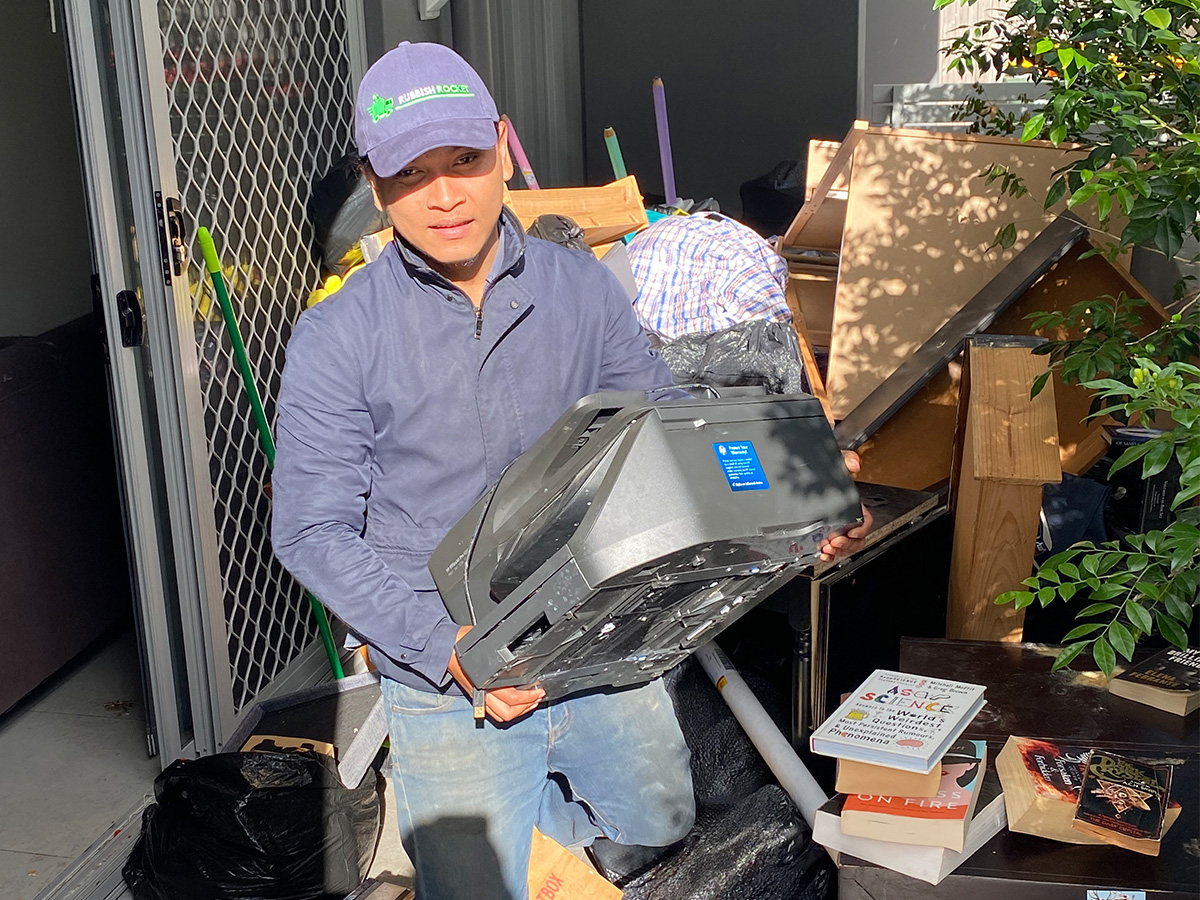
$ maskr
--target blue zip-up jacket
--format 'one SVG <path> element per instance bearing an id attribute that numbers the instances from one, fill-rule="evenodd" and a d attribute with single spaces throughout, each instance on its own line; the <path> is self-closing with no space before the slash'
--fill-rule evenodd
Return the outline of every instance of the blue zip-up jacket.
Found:
<path id="1" fill-rule="evenodd" d="M 478 317 L 468 297 L 397 241 L 339 292 L 301 315 L 289 343 L 278 408 L 272 532 L 275 554 L 288 569 L 370 646 L 371 658 L 383 675 L 424 690 L 444 689 L 450 683 L 447 667 L 458 627 L 450 620 L 427 567 L 427 559 L 445 534 L 517 456 L 526 450 L 577 399 L 600 390 L 646 389 L 671 384 L 671 372 L 651 348 L 617 279 L 588 255 L 526 236 L 507 209 L 501 217 L 501 242 Z"/>

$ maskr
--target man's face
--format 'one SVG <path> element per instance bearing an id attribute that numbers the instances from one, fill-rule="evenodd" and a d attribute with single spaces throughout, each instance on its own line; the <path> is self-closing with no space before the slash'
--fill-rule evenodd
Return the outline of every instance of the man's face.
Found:
<path id="1" fill-rule="evenodd" d="M 451 268 L 469 267 L 489 252 L 495 244 L 505 182 L 513 176 L 513 167 L 507 147 L 506 125 L 502 122 L 498 126 L 497 145 L 486 150 L 458 147 L 437 148 L 422 155 L 391 177 L 370 179 L 376 206 L 387 214 L 397 232 L 432 265 Z"/>

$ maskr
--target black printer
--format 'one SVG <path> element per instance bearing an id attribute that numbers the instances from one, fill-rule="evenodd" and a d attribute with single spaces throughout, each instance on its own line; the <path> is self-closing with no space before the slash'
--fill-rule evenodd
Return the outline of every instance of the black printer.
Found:
<path id="1" fill-rule="evenodd" d="M 763 395 L 650 402 L 642 392 L 596 394 L 578 401 L 525 453 L 518 458 L 443 539 L 428 564 L 452 619 L 475 626 L 456 646 L 462 668 L 478 688 L 540 685 L 551 699 L 587 689 L 644 683 L 668 670 L 814 561 L 825 538 L 862 522 L 859 498 L 819 402 L 806 395 Z"/>

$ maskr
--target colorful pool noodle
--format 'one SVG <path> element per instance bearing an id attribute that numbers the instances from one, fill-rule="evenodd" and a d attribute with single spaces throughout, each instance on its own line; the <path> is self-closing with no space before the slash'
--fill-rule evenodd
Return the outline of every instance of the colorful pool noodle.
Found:
<path id="1" fill-rule="evenodd" d="M 615 131 L 612 127 L 605 127 L 604 132 L 604 139 L 614 174 L 614 178 L 618 180 L 627 177 L 627 172 L 618 140 Z"/>
<path id="2" fill-rule="evenodd" d="M 668 205 L 675 205 L 679 199 L 676 189 L 666 107 L 665 88 L 661 77 L 653 78 L 652 87 L 661 165 L 663 177 L 665 200 Z"/>
<path id="3" fill-rule="evenodd" d="M 529 161 L 521 144 L 514 126 L 510 118 L 506 115 L 502 115 L 501 119 L 507 124 L 508 141 L 510 149 L 516 161 L 528 188 L 535 191 L 540 188 Z"/>

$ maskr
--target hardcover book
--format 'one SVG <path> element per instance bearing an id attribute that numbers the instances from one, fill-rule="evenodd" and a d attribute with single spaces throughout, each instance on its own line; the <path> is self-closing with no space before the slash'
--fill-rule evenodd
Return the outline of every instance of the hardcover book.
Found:
<path id="1" fill-rule="evenodd" d="M 996 760 L 996 769 L 1003 787 L 1009 830 L 1076 844 L 1102 844 L 1102 839 L 1072 828 L 1076 804 L 1079 800 L 1089 748 L 1056 743 L 1050 741 L 1014 736 L 1009 738 Z M 1172 801 L 1166 810 L 1164 833 L 1180 814 L 1180 806 Z"/>
<path id="2" fill-rule="evenodd" d="M 1172 772 L 1172 766 L 1148 764 L 1105 751 L 1092 751 L 1086 760 L 1080 793 L 1072 824 L 1074 829 L 1099 839 L 1146 855 L 1157 856 L 1164 829 Z"/>
<path id="3" fill-rule="evenodd" d="M 848 835 L 841 829 L 841 811 L 846 798 L 841 796 L 835 797 L 817 810 L 813 826 L 813 839 L 825 847 L 838 862 L 840 854 L 845 854 L 936 885 L 962 864 L 1003 828 L 1006 820 L 1004 800 L 999 779 L 994 770 L 990 769 L 984 773 L 975 814 L 970 820 L 961 852 L 942 847 L 923 846 Z"/>
<path id="4" fill-rule="evenodd" d="M 877 670 L 811 734 L 810 747 L 814 753 L 925 774 L 932 771 L 984 704 L 985 686 L 884 670 Z"/>
<path id="5" fill-rule="evenodd" d="M 986 744 L 982 741 L 958 740 L 942 759 L 940 785 L 936 796 L 931 798 L 914 798 L 858 794 L 848 795 L 842 809 L 841 826 L 844 834 L 919 845 L 944 847 L 957 851 L 963 850 L 968 825 L 979 797 L 979 789 L 986 764 Z"/>
<path id="6" fill-rule="evenodd" d="M 1200 649 L 1190 648 L 1181 650 L 1172 646 L 1123 671 L 1109 683 L 1108 689 L 1113 694 L 1179 715 L 1188 715 L 1200 707 Z"/>

